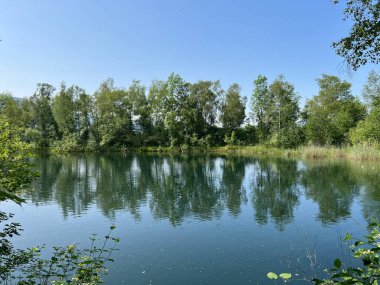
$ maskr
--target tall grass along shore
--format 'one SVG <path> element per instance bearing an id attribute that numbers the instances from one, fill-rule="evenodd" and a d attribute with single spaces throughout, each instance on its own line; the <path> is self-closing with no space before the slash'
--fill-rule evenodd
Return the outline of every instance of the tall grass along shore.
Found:
<path id="1" fill-rule="evenodd" d="M 170 153 L 207 153 L 225 155 L 261 156 L 274 157 L 303 158 L 306 159 L 319 159 L 326 158 L 371 161 L 376 161 L 380 160 L 380 149 L 374 147 L 364 146 L 327 147 L 315 146 L 305 146 L 294 149 L 284 149 L 259 145 L 255 146 L 228 146 L 218 147 L 182 149 L 178 147 L 173 148 L 169 147 L 145 147 L 129 149 L 133 152 L 147 152 Z"/>

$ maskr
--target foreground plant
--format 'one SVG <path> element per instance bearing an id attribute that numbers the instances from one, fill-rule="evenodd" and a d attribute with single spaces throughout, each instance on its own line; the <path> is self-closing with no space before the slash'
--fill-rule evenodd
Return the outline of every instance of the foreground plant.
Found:
<path id="1" fill-rule="evenodd" d="M 20 225 L 15 223 L 7 224 L 0 233 L 0 283 L 5 284 L 33 285 L 38 284 L 44 285 L 51 284 L 57 285 L 70 284 L 88 284 L 90 285 L 103 283 L 102 276 L 107 274 L 106 262 L 113 262 L 111 255 L 117 249 L 115 248 L 120 239 L 110 236 L 115 227 L 111 225 L 109 233 L 106 236 L 101 246 L 96 246 L 99 240 L 95 234 L 90 237 L 91 243 L 91 247 L 82 249 L 77 245 L 70 245 L 62 247 L 54 247 L 51 257 L 46 259 L 42 257 L 44 247 L 34 247 L 23 250 L 19 249 L 14 249 L 10 240 L 15 235 L 19 235 L 21 230 Z M 2 212 L 0 218 L 2 222 L 12 217 L 12 215 L 7 215 Z M 107 245 L 111 240 L 112 246 Z"/>
<path id="2" fill-rule="evenodd" d="M 319 279 L 315 278 L 311 281 L 317 285 L 322 284 L 363 284 L 371 284 L 375 285 L 379 284 L 380 278 L 380 265 L 379 261 L 380 243 L 380 232 L 378 223 L 373 223 L 369 225 L 369 232 L 368 236 L 365 236 L 363 240 L 357 239 L 351 246 L 352 256 L 362 262 L 362 266 L 357 268 L 352 267 L 342 268 L 342 262 L 339 258 L 334 261 L 334 267 L 328 271 L 329 277 L 325 279 Z M 343 241 L 350 241 L 354 239 L 351 234 L 347 234 Z"/>
<path id="3" fill-rule="evenodd" d="M 351 284 L 360 285 L 376 285 L 380 284 L 380 258 L 379 254 L 380 250 L 380 225 L 377 223 L 372 223 L 368 226 L 369 234 L 362 239 L 355 239 L 351 234 L 347 234 L 343 241 L 353 241 L 353 243 L 350 247 L 354 258 L 361 261 L 362 266 L 356 268 L 352 267 L 343 268 L 343 262 L 338 258 L 334 260 L 333 268 L 325 270 L 328 275 L 328 277 L 324 279 L 313 278 L 310 282 L 319 285 L 330 284 L 353 285 Z M 270 271 L 267 275 L 268 278 L 274 280 L 280 279 L 286 282 L 293 276 L 289 273 L 282 273 L 278 275 Z"/>
<path id="4" fill-rule="evenodd" d="M 11 200 L 17 203 L 25 201 L 17 195 L 17 191 L 18 191 L 32 182 L 38 175 L 33 169 L 29 161 L 31 156 L 30 151 L 30 145 L 23 141 L 21 135 L 21 130 L 11 125 L 7 122 L 0 118 L 0 201 Z"/>

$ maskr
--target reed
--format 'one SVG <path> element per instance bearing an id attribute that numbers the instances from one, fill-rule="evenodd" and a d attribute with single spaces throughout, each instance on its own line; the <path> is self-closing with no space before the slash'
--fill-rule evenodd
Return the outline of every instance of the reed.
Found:
<path id="1" fill-rule="evenodd" d="M 183 149 L 179 148 L 161 147 L 156 148 L 152 147 L 148 147 L 133 149 L 133 150 L 141 152 L 150 152 L 173 153 L 179 154 L 180 153 L 204 153 L 224 155 L 260 156 L 271 157 L 304 158 L 302 159 L 321 159 L 325 158 L 336 159 L 361 160 L 370 161 L 380 161 L 380 148 L 369 146 L 353 146 L 339 147 L 317 146 L 305 146 L 295 149 L 284 149 L 261 145 L 257 145 L 255 146 L 230 146 L 201 148 L 189 148 Z"/>

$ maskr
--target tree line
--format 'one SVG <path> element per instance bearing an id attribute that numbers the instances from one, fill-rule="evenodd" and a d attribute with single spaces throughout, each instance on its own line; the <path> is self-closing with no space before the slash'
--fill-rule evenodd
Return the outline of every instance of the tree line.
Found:
<path id="1" fill-rule="evenodd" d="M 68 86 L 63 82 L 57 91 L 51 84 L 39 83 L 33 95 L 29 98 L 17 99 L 8 93 L 0 93 L 0 117 L 23 130 L 23 138 L 39 147 L 56 147 L 67 151 L 154 146 L 189 148 L 230 145 L 254 145 L 258 144 L 284 148 L 295 148 L 301 145 L 310 144 L 325 146 L 337 146 L 361 144 L 377 145 L 380 140 L 380 75 L 372 70 L 363 89 L 363 101 L 354 96 L 351 91 L 351 84 L 335 76 L 323 74 L 317 81 L 319 88 L 318 94 L 306 102 L 304 109 L 300 108 L 300 97 L 291 83 L 281 75 L 271 82 L 261 74 L 254 80 L 251 100 L 247 103 L 247 98 L 241 95 L 241 87 L 235 82 L 225 91 L 221 86 L 220 81 L 200 81 L 193 83 L 185 81 L 180 75 L 172 73 L 166 80 L 154 80 L 148 88 L 135 79 L 128 88 L 115 87 L 112 78 L 102 82 L 94 94 L 88 94 L 84 89 L 74 85 Z"/>

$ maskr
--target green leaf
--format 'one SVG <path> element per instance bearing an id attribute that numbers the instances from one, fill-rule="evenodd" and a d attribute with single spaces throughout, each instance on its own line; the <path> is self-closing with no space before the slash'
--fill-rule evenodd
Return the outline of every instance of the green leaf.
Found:
<path id="1" fill-rule="evenodd" d="M 268 274 L 267 272 L 267 277 L 270 279 L 278 279 L 278 275 L 273 272 L 269 272 Z"/>
<path id="2" fill-rule="evenodd" d="M 341 269 L 342 263 L 341 261 L 338 257 L 336 260 L 335 258 L 334 265 L 335 267 L 339 269 L 340 267 Z"/>
<path id="3" fill-rule="evenodd" d="M 352 235 L 348 233 L 347 233 L 344 239 L 343 240 L 343 241 L 347 241 L 352 239 Z"/>
<path id="4" fill-rule="evenodd" d="M 361 241 L 356 241 L 354 244 L 355 246 L 359 246 L 364 244 L 365 243 Z"/>
<path id="5" fill-rule="evenodd" d="M 279 276 L 283 279 L 290 279 L 292 276 L 292 274 L 290 273 L 281 273 Z"/>

